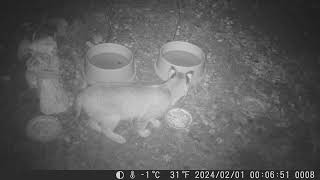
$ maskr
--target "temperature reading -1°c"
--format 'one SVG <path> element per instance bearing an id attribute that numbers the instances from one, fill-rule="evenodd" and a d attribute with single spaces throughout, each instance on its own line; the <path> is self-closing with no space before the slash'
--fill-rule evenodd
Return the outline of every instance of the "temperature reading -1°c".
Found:
<path id="1" fill-rule="evenodd" d="M 161 178 L 160 177 L 160 172 L 158 171 L 151 171 L 151 173 L 148 172 L 150 171 L 146 171 L 146 175 L 147 179 L 151 176 L 156 178 L 157 179 Z"/>

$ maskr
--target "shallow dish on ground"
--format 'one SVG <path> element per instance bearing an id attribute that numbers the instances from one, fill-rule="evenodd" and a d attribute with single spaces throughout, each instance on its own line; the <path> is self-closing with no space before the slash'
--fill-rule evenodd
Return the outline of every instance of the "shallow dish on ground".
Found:
<path id="1" fill-rule="evenodd" d="M 167 113 L 165 118 L 169 126 L 174 128 L 177 129 L 187 129 L 189 125 L 190 125 L 192 121 L 192 117 L 190 113 L 187 111 L 183 109 L 179 108 L 176 108 L 172 109 Z"/>
<path id="2" fill-rule="evenodd" d="M 30 120 L 27 125 L 26 129 L 26 133 L 29 138 L 36 141 L 43 142 L 48 142 L 53 140 L 57 138 L 62 131 L 62 126 L 60 122 L 56 117 L 44 115 L 40 115 Z"/>

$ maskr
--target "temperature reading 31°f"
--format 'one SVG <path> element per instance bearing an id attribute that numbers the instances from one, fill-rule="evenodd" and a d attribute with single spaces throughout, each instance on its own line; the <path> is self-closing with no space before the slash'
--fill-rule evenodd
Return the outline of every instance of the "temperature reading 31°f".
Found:
<path id="1" fill-rule="evenodd" d="M 185 178 L 186 179 L 189 175 L 189 171 L 180 171 L 182 172 L 178 171 L 170 171 L 170 178 L 173 179 Z"/>
<path id="2" fill-rule="evenodd" d="M 152 177 L 156 177 L 154 178 L 159 179 L 160 177 L 160 172 L 158 171 L 151 171 L 151 173 L 148 171 L 146 171 L 146 176 L 147 180 L 150 176 Z"/>

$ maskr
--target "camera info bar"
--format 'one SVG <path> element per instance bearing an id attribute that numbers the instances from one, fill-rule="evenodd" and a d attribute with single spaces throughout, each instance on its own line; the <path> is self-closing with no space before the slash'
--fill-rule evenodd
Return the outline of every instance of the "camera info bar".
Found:
<path id="1" fill-rule="evenodd" d="M 275 179 L 320 179 L 320 174 L 319 176 L 320 170 L 130 170 L 126 170 L 124 171 L 114 171 L 114 175 L 115 179 L 122 180 L 145 179 L 155 180 L 159 179 L 174 180 L 204 179 L 246 179 L 253 180 L 257 179 L 262 180 L 266 179 L 270 180 Z"/>

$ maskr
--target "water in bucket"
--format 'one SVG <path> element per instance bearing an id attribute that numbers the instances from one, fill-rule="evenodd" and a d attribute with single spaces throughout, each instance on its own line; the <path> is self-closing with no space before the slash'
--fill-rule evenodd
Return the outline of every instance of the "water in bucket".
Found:
<path id="1" fill-rule="evenodd" d="M 107 53 L 103 53 L 93 56 L 90 61 L 92 64 L 100 68 L 107 69 L 117 69 L 122 67 L 128 64 L 128 60 L 123 56 L 116 53 L 108 52 Z"/>
<path id="2" fill-rule="evenodd" d="M 175 65 L 180 66 L 184 66 L 189 67 L 193 66 L 198 65 L 201 60 L 200 58 L 196 56 L 191 53 L 185 51 L 175 50 L 176 51 L 171 51 L 167 52 L 163 55 L 163 59 L 164 58 L 169 62 Z"/>

